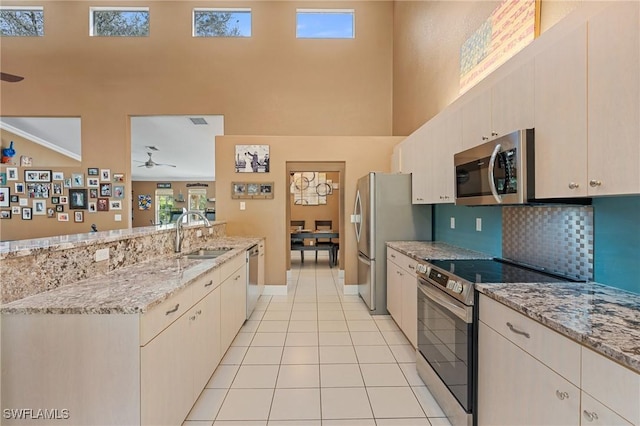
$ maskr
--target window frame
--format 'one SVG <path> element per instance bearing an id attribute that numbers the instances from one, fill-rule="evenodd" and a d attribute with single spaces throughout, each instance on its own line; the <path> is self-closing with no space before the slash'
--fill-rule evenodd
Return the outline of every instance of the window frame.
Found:
<path id="1" fill-rule="evenodd" d="M 114 36 L 95 34 L 94 17 L 94 12 L 99 11 L 127 12 L 146 12 L 149 16 L 149 22 L 150 20 L 150 11 L 148 6 L 133 7 L 117 6 L 112 7 L 102 6 L 90 6 L 89 9 L 89 36 L 92 37 L 131 37 L 135 38 L 148 37 L 150 36 L 150 22 L 149 25 L 149 31 L 147 35 L 141 36 L 127 36 L 129 35 Z"/>
<path id="2" fill-rule="evenodd" d="M 251 8 L 245 8 L 203 7 L 197 7 L 192 9 L 192 38 L 201 38 L 205 39 L 210 38 L 251 38 L 253 35 L 253 16 Z M 222 36 L 210 36 L 200 35 L 196 34 L 196 12 L 219 12 L 223 13 L 227 12 L 232 13 L 236 12 L 243 13 L 249 13 L 250 19 L 250 31 L 249 35 L 231 36 L 226 35 Z"/>
<path id="3" fill-rule="evenodd" d="M 5 6 L 0 4 L 0 11 L 38 11 L 42 12 L 42 34 L 28 35 L 19 35 L 15 34 L 7 35 L 2 35 L 2 37 L 44 37 L 45 33 L 44 10 L 44 6 L 27 6 L 9 5 Z"/>
<path id="4" fill-rule="evenodd" d="M 316 40 L 352 40 L 356 38 L 356 14 L 354 8 L 296 8 L 296 39 L 309 40 L 315 39 Z M 350 14 L 352 17 L 352 37 L 303 37 L 298 34 L 298 18 L 300 14 Z"/>

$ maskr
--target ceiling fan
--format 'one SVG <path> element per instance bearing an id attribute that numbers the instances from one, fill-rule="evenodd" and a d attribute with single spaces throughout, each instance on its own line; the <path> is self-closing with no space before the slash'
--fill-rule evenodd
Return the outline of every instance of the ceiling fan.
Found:
<path id="1" fill-rule="evenodd" d="M 175 167 L 177 166 L 172 164 L 156 163 L 152 158 L 152 152 L 147 152 L 149 159 L 146 161 L 134 160 L 134 161 L 142 163 L 144 163 L 137 167 L 141 167 L 152 168 L 158 166 L 162 166 Z"/>
<path id="2" fill-rule="evenodd" d="M 20 76 L 19 76 L 2 72 L 0 72 L 0 80 L 8 82 L 17 82 L 21 81 L 25 78 Z"/>

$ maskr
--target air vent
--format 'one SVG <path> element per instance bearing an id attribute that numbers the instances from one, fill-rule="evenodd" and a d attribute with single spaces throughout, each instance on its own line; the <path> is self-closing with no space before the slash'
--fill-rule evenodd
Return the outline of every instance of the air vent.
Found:
<path id="1" fill-rule="evenodd" d="M 206 120 L 204 118 L 200 117 L 190 117 L 189 119 L 191 120 L 194 125 L 206 125 L 208 124 Z"/>

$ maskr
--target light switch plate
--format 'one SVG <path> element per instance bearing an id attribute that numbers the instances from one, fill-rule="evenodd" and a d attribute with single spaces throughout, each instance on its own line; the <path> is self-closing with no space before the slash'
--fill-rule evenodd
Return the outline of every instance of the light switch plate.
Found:
<path id="1" fill-rule="evenodd" d="M 482 219 L 480 218 L 476 218 L 476 231 L 480 232 L 481 230 L 482 232 Z"/>
<path id="2" fill-rule="evenodd" d="M 455 229 L 455 217 L 451 217 L 450 220 L 450 227 L 451 229 Z"/>
<path id="3" fill-rule="evenodd" d="M 244 202 L 240 202 L 240 210 L 245 210 L 246 208 L 246 203 Z"/>
<path id="4" fill-rule="evenodd" d="M 120 214 L 115 214 L 114 219 L 116 221 L 121 221 L 122 219 L 122 215 Z"/>

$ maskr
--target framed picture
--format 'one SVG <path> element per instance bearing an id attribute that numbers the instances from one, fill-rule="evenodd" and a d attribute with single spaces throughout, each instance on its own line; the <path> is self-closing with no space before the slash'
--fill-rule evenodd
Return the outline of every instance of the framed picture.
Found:
<path id="1" fill-rule="evenodd" d="M 11 206 L 11 211 L 13 215 L 20 215 L 21 213 L 21 207 L 17 206 L 13 206 L 12 208 Z"/>
<path id="2" fill-rule="evenodd" d="M 71 176 L 72 181 L 72 185 L 71 186 L 75 188 L 80 187 L 84 187 L 84 174 L 80 173 L 72 173 L 72 178 Z"/>
<path id="3" fill-rule="evenodd" d="M 32 157 L 26 156 L 21 156 L 20 159 L 20 165 L 23 166 L 28 167 L 32 165 Z"/>
<path id="4" fill-rule="evenodd" d="M 101 169 L 100 172 L 100 181 L 103 182 L 110 182 L 111 180 L 111 173 L 110 169 Z"/>
<path id="5" fill-rule="evenodd" d="M 97 210 L 97 204 L 95 201 L 92 201 L 88 202 L 88 212 L 91 213 L 95 213 Z"/>
<path id="6" fill-rule="evenodd" d="M 273 199 L 273 192 L 274 182 L 232 182 L 232 199 Z"/>
<path id="7" fill-rule="evenodd" d="M 122 201 L 120 200 L 110 200 L 109 205 L 109 209 L 112 210 L 122 210 Z"/>
<path id="8" fill-rule="evenodd" d="M 64 182 L 64 188 L 71 188 L 72 186 L 72 178 L 68 177 L 70 178 L 65 178 L 63 182 Z"/>
<path id="9" fill-rule="evenodd" d="M 247 195 L 252 196 L 258 195 L 259 191 L 259 185 L 256 183 L 248 183 L 247 186 Z"/>
<path id="10" fill-rule="evenodd" d="M 113 182 L 116 183 L 121 183 L 125 182 L 125 177 L 124 173 L 114 173 L 113 176 Z"/>
<path id="11" fill-rule="evenodd" d="M 31 220 L 32 218 L 32 209 L 28 207 L 23 207 L 22 210 L 22 219 L 25 220 Z"/>
<path id="12" fill-rule="evenodd" d="M 12 211 L 10 210 L 0 210 L 0 219 L 11 219 L 12 213 Z"/>
<path id="13" fill-rule="evenodd" d="M 47 207 L 47 217 L 50 218 L 54 218 L 55 216 L 55 209 L 53 207 L 49 207 L 48 209 Z"/>
<path id="14" fill-rule="evenodd" d="M 27 183 L 27 193 L 29 198 L 49 198 L 50 194 L 50 188 L 51 184 L 47 183 Z"/>
<path id="15" fill-rule="evenodd" d="M 87 189 L 69 189 L 69 209 L 87 209 L 88 202 Z"/>
<path id="16" fill-rule="evenodd" d="M 18 203 L 19 201 L 19 196 L 17 195 L 10 195 L 10 202 L 13 203 Z"/>
<path id="17" fill-rule="evenodd" d="M 109 199 L 107 198 L 98 198 L 97 201 L 97 211 L 109 211 Z"/>
<path id="18" fill-rule="evenodd" d="M 232 182 L 232 198 L 242 198 L 245 194 L 246 196 L 246 184 L 244 183 L 236 182 Z"/>
<path id="19" fill-rule="evenodd" d="M 24 194 L 25 192 L 25 184 L 21 182 L 14 184 L 15 191 L 14 192 L 18 194 Z"/>
<path id="20" fill-rule="evenodd" d="M 58 213 L 57 216 L 57 220 L 63 222 L 68 222 L 69 220 L 69 214 L 67 213 Z"/>
<path id="21" fill-rule="evenodd" d="M 9 207 L 10 205 L 10 189 L 7 187 L 1 187 L 0 190 L 0 207 Z"/>
<path id="22" fill-rule="evenodd" d="M 24 207 L 29 205 L 29 200 L 26 198 L 20 198 L 19 201 L 19 205 Z"/>
<path id="23" fill-rule="evenodd" d="M 125 189 L 123 185 L 114 185 L 113 188 L 113 197 L 116 198 L 120 199 L 124 198 L 124 193 Z"/>
<path id="24" fill-rule="evenodd" d="M 99 186 L 99 178 L 95 177 L 89 177 L 87 180 L 87 187 L 94 188 L 98 188 Z"/>
<path id="25" fill-rule="evenodd" d="M 79 223 L 84 222 L 84 215 L 82 211 L 77 211 L 75 212 L 74 213 L 74 222 Z"/>
<path id="26" fill-rule="evenodd" d="M 100 194 L 101 197 L 111 197 L 112 195 L 111 184 L 109 183 L 101 183 L 99 188 L 100 190 L 99 194 Z"/>
<path id="27" fill-rule="evenodd" d="M 63 212 L 64 210 L 64 206 L 60 204 L 55 206 L 55 211 L 58 212 Z"/>
<path id="28" fill-rule="evenodd" d="M 35 215 L 45 215 L 46 213 L 46 204 L 45 200 L 33 200 L 32 214 Z"/>
<path id="29" fill-rule="evenodd" d="M 0 185 L 6 185 L 7 183 L 7 173 L 5 172 L 0 172 Z"/>
<path id="30" fill-rule="evenodd" d="M 62 204 L 67 204 L 69 203 L 69 199 L 68 196 L 60 196 L 59 199 L 59 203 Z"/>
<path id="31" fill-rule="evenodd" d="M 235 145 L 235 171 L 239 173 L 245 172 L 252 173 L 269 173 L 269 145 Z"/>
<path id="32" fill-rule="evenodd" d="M 261 183 L 260 186 L 260 194 L 266 197 L 267 198 L 273 198 L 273 183 Z"/>
<path id="33" fill-rule="evenodd" d="M 18 179 L 18 168 L 12 167 L 7 167 L 6 171 L 7 175 L 7 180 L 12 181 L 17 181 Z"/>
<path id="34" fill-rule="evenodd" d="M 55 181 L 63 181 L 64 179 L 64 173 L 62 172 L 53 172 L 52 176 L 54 177 L 52 179 Z"/>
<path id="35" fill-rule="evenodd" d="M 55 195 L 61 195 L 63 192 L 63 184 L 60 182 L 56 182 L 52 183 L 52 194 Z"/>
<path id="36" fill-rule="evenodd" d="M 52 197 L 51 198 L 51 203 L 54 204 L 59 204 L 60 201 L 59 198 L 60 197 L 54 196 Z"/>
<path id="37" fill-rule="evenodd" d="M 51 170 L 25 170 L 25 182 L 51 182 Z"/>
<path id="38" fill-rule="evenodd" d="M 99 169 L 97 168 L 88 168 L 88 173 L 87 171 L 88 176 L 99 176 Z"/>
<path id="39" fill-rule="evenodd" d="M 89 191 L 89 198 L 95 199 L 98 198 L 98 189 L 96 188 L 90 188 Z"/>

